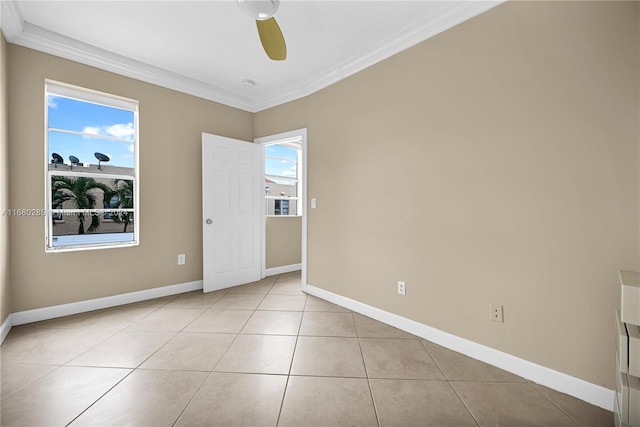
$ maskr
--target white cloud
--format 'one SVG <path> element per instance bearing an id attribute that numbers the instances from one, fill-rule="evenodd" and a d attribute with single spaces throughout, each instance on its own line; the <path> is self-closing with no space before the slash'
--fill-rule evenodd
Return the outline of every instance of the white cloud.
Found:
<path id="1" fill-rule="evenodd" d="M 83 133 L 94 135 L 111 136 L 119 138 L 128 139 L 133 139 L 135 132 L 133 125 L 133 123 L 128 123 L 124 124 L 115 124 L 115 125 L 99 127 L 95 126 L 88 126 L 83 129 Z"/>
<path id="2" fill-rule="evenodd" d="M 297 169 L 295 165 L 282 172 L 282 176 L 294 177 L 297 176 Z"/>
<path id="3" fill-rule="evenodd" d="M 134 153 L 134 144 L 130 144 L 128 147 L 128 151 L 131 153 Z"/>
<path id="4" fill-rule="evenodd" d="M 48 108 L 54 109 L 57 108 L 56 97 L 52 95 L 48 95 L 47 104 Z"/>
<path id="5" fill-rule="evenodd" d="M 120 138 L 125 138 L 129 139 L 132 138 L 135 132 L 133 125 L 133 123 L 128 123 L 124 124 L 117 124 L 110 126 L 104 127 L 104 131 L 107 135 L 114 136 Z"/>
<path id="6" fill-rule="evenodd" d="M 98 127 L 90 127 L 88 126 L 84 128 L 82 132 L 85 133 L 93 135 L 101 135 L 101 129 Z"/>

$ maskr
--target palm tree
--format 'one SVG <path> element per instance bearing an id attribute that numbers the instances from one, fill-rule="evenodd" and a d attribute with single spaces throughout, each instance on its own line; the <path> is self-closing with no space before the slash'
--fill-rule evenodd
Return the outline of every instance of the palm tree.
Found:
<path id="1" fill-rule="evenodd" d="M 115 179 L 114 178 L 110 191 L 105 194 L 105 203 L 109 203 L 108 207 L 116 209 L 133 209 L 133 180 Z M 120 223 L 124 224 L 123 232 L 127 232 L 127 226 L 133 222 L 133 212 L 115 212 L 115 211 L 110 214 L 112 220 L 116 223 Z"/>
<path id="2" fill-rule="evenodd" d="M 52 176 L 52 185 L 53 201 L 52 206 L 64 206 L 63 204 L 72 209 L 95 209 L 96 203 L 96 196 L 95 191 L 100 190 L 105 193 L 109 191 L 109 187 L 89 177 L 80 177 Z M 79 212 L 75 214 L 79 221 L 78 234 L 85 234 L 84 222 L 87 214 L 84 212 Z M 99 215 L 89 214 L 91 217 L 91 222 L 87 232 L 92 232 L 99 228 L 100 222 Z"/>

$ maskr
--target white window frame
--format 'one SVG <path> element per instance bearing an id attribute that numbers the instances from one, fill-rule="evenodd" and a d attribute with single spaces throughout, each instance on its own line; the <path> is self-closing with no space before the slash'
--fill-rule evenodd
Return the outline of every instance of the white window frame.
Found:
<path id="1" fill-rule="evenodd" d="M 139 101 L 122 97 L 47 79 L 44 88 L 44 153 L 45 223 L 45 252 L 51 253 L 139 246 L 140 231 L 139 220 L 140 216 L 139 197 Z M 49 170 L 49 130 L 60 131 L 83 136 L 83 132 L 48 128 L 48 103 L 49 95 L 53 95 L 125 110 L 133 112 L 133 116 L 135 136 L 133 141 L 134 147 L 134 166 L 133 175 L 124 175 L 103 173 L 97 174 L 75 170 L 64 170 L 63 174 L 55 170 Z M 97 243 L 77 244 L 62 246 L 53 246 L 54 241 L 53 230 L 53 215 L 60 212 L 66 215 L 87 210 L 69 209 L 52 210 L 51 177 L 57 175 L 62 175 L 72 177 L 98 177 L 102 179 L 121 179 L 133 181 L 133 209 L 110 209 L 98 208 L 90 210 L 90 214 L 100 215 L 101 220 L 106 212 L 120 211 L 133 213 L 133 239 Z M 113 136 L 108 139 L 119 139 Z M 86 135 L 95 138 L 93 134 Z"/>
<path id="2" fill-rule="evenodd" d="M 265 210 L 265 216 L 272 217 L 299 217 L 303 216 L 303 209 L 304 209 L 301 196 L 303 189 L 303 178 L 302 180 L 303 172 L 302 151 L 302 146 L 300 138 L 292 138 L 294 139 L 263 144 L 263 151 L 264 163 L 267 158 L 285 160 L 294 163 L 289 159 L 285 159 L 275 156 L 270 156 L 266 154 L 267 147 L 277 145 L 282 146 L 296 150 L 296 177 L 288 177 L 269 175 L 265 172 L 264 177 L 268 179 L 276 179 L 282 181 L 286 181 L 295 183 L 296 189 L 296 196 L 269 195 L 265 195 L 265 200 L 292 200 L 296 201 L 296 215 L 270 215 Z"/>

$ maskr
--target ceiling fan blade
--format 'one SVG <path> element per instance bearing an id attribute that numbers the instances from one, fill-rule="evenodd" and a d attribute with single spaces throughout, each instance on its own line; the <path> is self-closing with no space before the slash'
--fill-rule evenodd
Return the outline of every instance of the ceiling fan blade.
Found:
<path id="1" fill-rule="evenodd" d="M 259 36 L 264 49 L 271 60 L 286 60 L 286 44 L 279 26 L 273 17 L 265 20 L 256 20 Z"/>

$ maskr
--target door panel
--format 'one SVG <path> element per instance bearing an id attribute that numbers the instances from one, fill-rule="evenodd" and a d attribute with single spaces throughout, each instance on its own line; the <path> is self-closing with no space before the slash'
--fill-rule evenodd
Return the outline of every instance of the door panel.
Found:
<path id="1" fill-rule="evenodd" d="M 230 212 L 231 198 L 230 179 L 228 171 L 214 171 L 213 184 L 213 193 L 216 197 L 216 202 L 213 206 L 214 213 L 219 214 L 227 214 Z"/>
<path id="2" fill-rule="evenodd" d="M 243 214 L 249 214 L 256 209 L 255 203 L 256 195 L 255 182 L 255 178 L 252 174 L 244 173 L 239 174 L 239 212 Z"/>
<path id="3" fill-rule="evenodd" d="M 261 202 L 262 175 L 260 146 L 252 143 L 204 133 L 202 141 L 203 210 L 203 288 L 207 292 L 259 280 L 261 276 L 261 223 L 262 219 Z"/>
<path id="4" fill-rule="evenodd" d="M 252 268 L 255 264 L 255 260 L 253 258 L 253 254 L 252 247 L 255 237 L 254 229 L 250 227 L 244 227 L 239 229 L 239 269 L 244 270 Z"/>
<path id="5" fill-rule="evenodd" d="M 215 257 L 211 260 L 214 267 L 213 272 L 217 275 L 230 272 L 230 254 L 229 250 L 230 244 L 230 234 L 228 230 L 222 230 L 224 229 L 216 230 L 214 229 L 212 234 Z"/>

